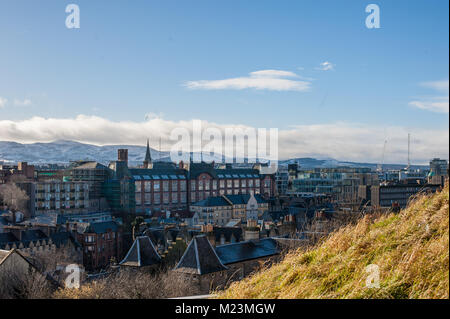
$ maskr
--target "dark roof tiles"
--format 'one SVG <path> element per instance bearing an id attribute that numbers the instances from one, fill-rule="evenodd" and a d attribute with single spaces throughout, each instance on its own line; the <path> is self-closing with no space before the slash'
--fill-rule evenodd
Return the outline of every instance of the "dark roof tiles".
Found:
<path id="1" fill-rule="evenodd" d="M 228 269 L 222 263 L 216 253 L 214 249 L 211 245 L 206 236 L 195 236 L 190 243 L 184 254 L 179 262 L 174 269 L 180 272 L 201 275 L 222 271 Z"/>
<path id="2" fill-rule="evenodd" d="M 119 264 L 123 266 L 140 267 L 152 266 L 161 262 L 161 258 L 151 240 L 148 236 L 141 236 L 136 238 L 132 246 L 128 252 L 126 256 Z"/>

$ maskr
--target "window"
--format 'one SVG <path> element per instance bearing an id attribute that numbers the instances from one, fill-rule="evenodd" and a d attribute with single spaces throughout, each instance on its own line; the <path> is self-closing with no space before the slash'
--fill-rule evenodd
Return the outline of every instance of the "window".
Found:
<path id="1" fill-rule="evenodd" d="M 191 191 L 195 191 L 196 189 L 196 184 L 195 186 L 196 182 L 195 181 L 191 181 Z"/>
<path id="2" fill-rule="evenodd" d="M 260 180 L 259 179 L 255 179 L 255 185 L 256 187 L 260 187 Z"/>
<path id="3" fill-rule="evenodd" d="M 95 242 L 94 237 L 95 236 L 89 235 L 85 237 L 85 242 L 87 243 L 91 243 Z"/>
<path id="4" fill-rule="evenodd" d="M 153 187 L 155 192 L 159 192 L 160 190 L 160 183 L 159 181 L 155 181 L 153 184 Z"/>
<path id="5" fill-rule="evenodd" d="M 248 180 L 248 187 L 253 187 L 253 179 L 249 179 L 251 180 Z"/>
<path id="6" fill-rule="evenodd" d="M 235 188 L 239 188 L 240 184 L 239 186 L 239 181 L 240 180 L 236 179 L 234 181 L 234 186 Z"/>
<path id="7" fill-rule="evenodd" d="M 213 190 L 217 190 L 217 180 L 213 180 L 212 182 L 212 186 Z"/>
<path id="8" fill-rule="evenodd" d="M 205 190 L 208 190 L 206 191 L 210 190 L 210 180 L 206 180 L 204 181 L 205 185 Z"/>
<path id="9" fill-rule="evenodd" d="M 161 201 L 161 198 L 160 193 L 155 193 L 154 196 L 154 204 L 159 205 Z"/>
<path id="10" fill-rule="evenodd" d="M 181 192 L 181 203 L 186 203 L 187 201 L 187 193 L 185 192 Z"/>
<path id="11" fill-rule="evenodd" d="M 186 191 L 186 181 L 182 180 L 184 181 L 180 181 L 180 187 L 181 191 L 184 191 L 182 192 Z"/>
<path id="12" fill-rule="evenodd" d="M 141 195 L 140 193 L 136 193 L 135 200 L 136 202 L 136 206 L 141 206 L 142 202 L 141 204 Z"/>
<path id="13" fill-rule="evenodd" d="M 225 180 L 220 180 L 219 184 L 220 182 L 220 187 L 221 189 L 225 188 Z"/>
<path id="14" fill-rule="evenodd" d="M 145 192 L 151 192 L 151 183 L 152 182 L 148 181 L 143 182 L 145 183 Z"/>
<path id="15" fill-rule="evenodd" d="M 232 188 L 232 181 L 233 180 L 229 179 L 227 181 L 227 188 Z"/>
<path id="16" fill-rule="evenodd" d="M 151 203 L 151 195 L 150 193 L 146 193 L 145 196 L 145 205 L 150 205 Z"/>
<path id="17" fill-rule="evenodd" d="M 203 189 L 203 187 L 204 181 L 198 181 L 198 190 L 202 191 Z"/>
<path id="18" fill-rule="evenodd" d="M 179 194 L 175 193 L 172 193 L 172 202 L 173 204 L 177 204 L 178 202 L 178 197 L 177 195 Z"/>
<path id="19" fill-rule="evenodd" d="M 164 192 L 168 192 L 169 190 L 169 182 L 167 181 L 163 181 L 163 190 Z"/>
<path id="20" fill-rule="evenodd" d="M 163 203 L 165 204 L 169 204 L 169 193 L 165 192 L 164 194 L 163 192 Z"/>
<path id="21" fill-rule="evenodd" d="M 241 181 L 242 185 L 242 187 L 247 187 L 246 184 L 246 180 L 245 179 Z"/>
<path id="22" fill-rule="evenodd" d="M 178 181 L 172 181 L 172 191 L 175 192 L 178 190 Z"/>

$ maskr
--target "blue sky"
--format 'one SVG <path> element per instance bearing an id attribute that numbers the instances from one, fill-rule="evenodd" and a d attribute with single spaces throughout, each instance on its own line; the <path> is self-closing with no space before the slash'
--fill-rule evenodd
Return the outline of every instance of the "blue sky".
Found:
<path id="1" fill-rule="evenodd" d="M 297 1 L 116 1 L 54 0 L 42 1 L 0 0 L 0 140 L 34 141 L 27 131 L 12 136 L 11 126 L 38 117 L 45 119 L 74 119 L 78 116 L 96 116 L 114 123 L 126 121 L 141 123 L 149 113 L 172 123 L 198 118 L 221 125 L 244 125 L 256 127 L 274 127 L 288 131 L 294 126 L 335 125 L 345 123 L 346 127 L 368 126 L 380 129 L 380 136 L 392 127 L 395 132 L 411 131 L 414 137 L 428 131 L 443 135 L 439 148 L 448 141 L 449 1 Z M 273 70 L 294 73 L 280 78 L 305 84 L 308 89 L 275 89 L 268 87 L 239 89 L 232 84 L 235 79 L 248 80 L 250 72 Z M 65 26 L 65 6 L 70 3 L 78 4 L 81 12 L 81 28 L 69 30 Z M 381 14 L 381 29 L 367 29 L 365 7 L 371 3 L 379 4 Z M 435 155 L 444 156 L 449 153 L 447 148 L 437 150 Z M 52 139 L 52 134 L 39 138 L 34 130 L 36 140 Z M 420 153 L 421 162 L 431 154 Z M 97 141 L 93 137 L 91 142 L 112 143 L 117 141 Z M 325 152 L 321 155 L 343 156 L 339 154 Z M 329 63 L 329 70 L 322 70 L 325 62 Z M 228 80 L 224 84 L 207 81 Z M 202 84 L 193 88 L 189 83 Z M 382 136 L 377 146 L 384 143 Z M 416 143 L 427 143 L 418 138 Z M 210 83 L 219 85 L 211 89 Z"/>

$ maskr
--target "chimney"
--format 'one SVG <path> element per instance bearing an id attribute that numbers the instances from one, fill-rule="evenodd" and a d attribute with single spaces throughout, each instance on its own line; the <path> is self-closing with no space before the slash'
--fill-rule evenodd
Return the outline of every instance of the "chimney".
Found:
<path id="1" fill-rule="evenodd" d="M 128 149 L 119 149 L 118 152 L 118 161 L 125 162 L 128 164 Z"/>
<path id="2" fill-rule="evenodd" d="M 27 169 L 27 162 L 18 162 L 18 170 L 21 171 L 26 171 Z"/>

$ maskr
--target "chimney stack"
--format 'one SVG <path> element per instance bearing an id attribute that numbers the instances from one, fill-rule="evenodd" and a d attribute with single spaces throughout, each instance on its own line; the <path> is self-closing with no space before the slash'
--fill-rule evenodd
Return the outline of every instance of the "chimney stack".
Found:
<path id="1" fill-rule="evenodd" d="M 118 152 L 118 161 L 126 162 L 128 165 L 128 149 L 119 149 Z"/>

